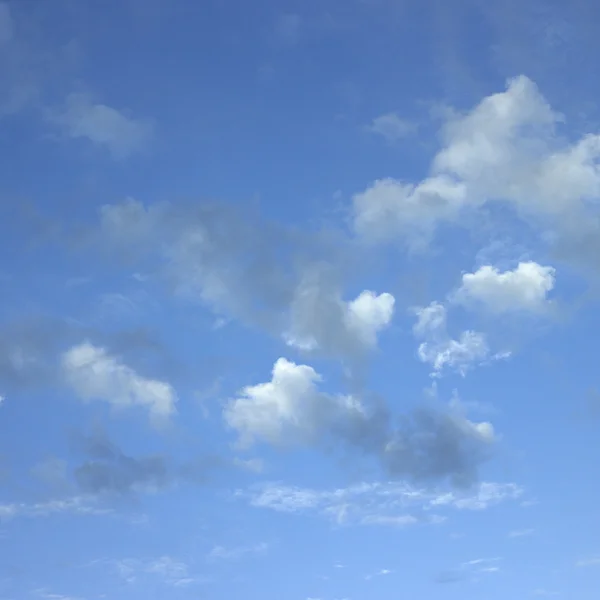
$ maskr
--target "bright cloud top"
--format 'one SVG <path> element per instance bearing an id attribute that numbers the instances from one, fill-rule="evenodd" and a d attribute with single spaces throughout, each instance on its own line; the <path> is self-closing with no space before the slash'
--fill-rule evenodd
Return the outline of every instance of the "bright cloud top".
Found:
<path id="1" fill-rule="evenodd" d="M 479 207 L 490 201 L 504 201 L 521 217 L 552 232 L 549 238 L 568 247 L 573 255 L 591 249 L 592 238 L 597 238 L 600 225 L 596 204 L 600 198 L 600 135 L 590 134 L 571 144 L 565 143 L 556 134 L 556 127 L 565 119 L 552 109 L 531 80 L 524 76 L 509 80 L 506 91 L 488 96 L 468 114 L 451 118 L 443 130 L 443 146 L 432 162 L 430 175 L 419 183 L 411 184 L 389 178 L 376 181 L 368 188 L 354 197 L 354 225 L 358 234 L 372 240 L 389 240 L 400 237 L 415 249 L 429 242 L 441 222 L 456 223 L 462 211 Z"/>
<path id="2" fill-rule="evenodd" d="M 467 273 L 462 276 L 462 284 L 452 297 L 454 302 L 469 306 L 474 305 L 496 314 L 517 311 L 532 313 L 543 313 L 549 308 L 548 293 L 554 288 L 555 280 L 555 268 L 548 266 L 544 266 L 532 261 L 519 263 L 515 269 L 502 272 L 491 266 L 487 265 L 480 267 L 475 273 Z"/>
<path id="3" fill-rule="evenodd" d="M 120 361 L 118 357 L 112 356 L 103 348 L 85 342 L 71 348 L 62 355 L 62 370 L 67 383 L 83 400 L 102 400 L 119 409 L 137 406 L 146 408 L 150 413 L 152 419 L 158 421 L 168 418 L 176 412 L 177 397 L 172 387 L 166 382 L 141 376 L 134 370 Z"/>

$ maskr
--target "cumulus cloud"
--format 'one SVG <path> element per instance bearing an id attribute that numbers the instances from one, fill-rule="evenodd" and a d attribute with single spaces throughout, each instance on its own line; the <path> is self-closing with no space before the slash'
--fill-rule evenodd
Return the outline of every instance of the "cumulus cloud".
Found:
<path id="1" fill-rule="evenodd" d="M 122 409 L 137 406 L 147 409 L 153 421 L 159 423 L 168 418 L 176 412 L 177 397 L 171 385 L 162 381 L 144 377 L 125 364 L 117 357 L 110 355 L 104 348 L 95 346 L 87 341 L 71 348 L 62 355 L 61 366 L 66 381 L 78 396 L 85 400 L 103 400 L 118 409 Z"/>
<path id="2" fill-rule="evenodd" d="M 261 541 L 261 543 L 249 546 L 226 547 L 219 545 L 212 548 L 208 555 L 208 559 L 219 560 L 237 560 L 247 556 L 263 555 L 268 549 L 268 544 Z"/>
<path id="3" fill-rule="evenodd" d="M 306 235 L 257 220 L 254 215 L 241 213 L 228 206 L 204 204 L 185 210 L 166 204 L 147 207 L 133 199 L 119 204 L 104 206 L 101 213 L 101 238 L 104 245 L 129 254 L 133 262 L 141 258 L 152 259 L 164 266 L 163 279 L 178 294 L 203 303 L 221 317 L 236 318 L 246 324 L 260 327 L 294 347 L 328 356 L 355 358 L 376 347 L 378 334 L 390 323 L 394 309 L 393 295 L 365 290 L 355 299 L 348 301 L 343 296 L 342 254 L 346 264 L 353 263 L 352 250 L 342 239 L 324 234 Z"/>
<path id="4" fill-rule="evenodd" d="M 281 357 L 273 367 L 271 381 L 243 388 L 224 408 L 224 418 L 227 424 L 238 432 L 240 444 L 246 447 L 257 441 L 278 445 L 309 445 L 318 446 L 327 441 L 337 442 L 348 448 L 357 449 L 376 459 L 385 470 L 397 477 L 407 477 L 419 480 L 442 480 L 448 478 L 457 486 L 468 486 L 476 480 L 478 466 L 489 457 L 489 451 L 495 441 L 494 427 L 488 422 L 474 423 L 467 418 L 461 405 L 456 402 L 445 408 L 420 407 L 408 414 L 397 417 L 393 420 L 386 406 L 367 404 L 363 399 L 353 395 L 331 394 L 320 390 L 321 377 L 311 366 L 295 364 Z"/>
<path id="5" fill-rule="evenodd" d="M 492 357 L 484 334 L 468 330 L 461 333 L 458 339 L 453 339 L 447 332 L 447 311 L 443 304 L 434 301 L 427 306 L 416 309 L 417 321 L 413 327 L 413 333 L 418 340 L 422 340 L 418 348 L 419 360 L 432 366 L 432 376 L 438 377 L 447 369 L 454 370 L 464 376 L 470 367 L 483 363 L 491 358 L 499 358 L 498 354 Z"/>
<path id="6" fill-rule="evenodd" d="M 482 511 L 505 502 L 516 501 L 523 493 L 523 488 L 513 483 L 483 482 L 466 491 L 459 491 L 440 488 L 435 489 L 419 487 L 405 482 L 386 481 L 382 482 L 364 482 L 348 487 L 329 489 L 315 489 L 290 486 L 275 482 L 258 485 L 246 490 L 237 490 L 236 496 L 249 502 L 251 506 L 296 515 L 308 515 L 315 514 L 339 524 L 393 527 L 403 527 L 424 523 L 435 524 L 443 521 L 448 511 Z"/>
<path id="7" fill-rule="evenodd" d="M 376 347 L 378 333 L 389 325 L 393 316 L 395 300 L 391 294 L 387 293 L 378 294 L 366 289 L 354 300 L 346 302 L 340 297 L 339 290 L 327 283 L 327 279 L 319 274 L 312 272 L 301 281 L 295 292 L 291 307 L 291 322 L 290 331 L 283 334 L 289 345 L 306 350 L 324 349 L 330 353 L 341 354 L 348 353 L 355 354 Z"/>
<path id="8" fill-rule="evenodd" d="M 504 203 L 513 209 L 517 215 L 545 231 L 564 255 L 589 261 L 593 256 L 597 256 L 600 225 L 598 202 L 600 198 L 600 135 L 589 134 L 574 142 L 563 141 L 556 133 L 556 127 L 565 119 L 552 109 L 531 80 L 524 76 L 509 80 L 506 90 L 486 97 L 468 113 L 451 118 L 442 130 L 442 147 L 432 162 L 429 176 L 416 184 L 390 179 L 379 180 L 354 197 L 354 225 L 356 232 L 365 238 L 378 241 L 402 238 L 414 249 L 427 244 L 441 223 L 456 223 L 464 211 L 478 208 L 491 201 Z"/>
<path id="9" fill-rule="evenodd" d="M 462 284 L 451 297 L 453 302 L 469 306 L 481 307 L 489 312 L 497 314 L 517 311 L 537 314 L 544 313 L 549 307 L 548 293 L 554 288 L 555 280 L 555 268 L 548 266 L 543 266 L 533 261 L 519 262 L 515 269 L 502 272 L 492 266 L 484 265 L 473 273 L 467 273 L 462 276 Z"/>
<path id="10" fill-rule="evenodd" d="M 249 446 L 257 439 L 273 444 L 315 443 L 329 431 L 335 428 L 350 428 L 368 418 L 359 400 L 351 396 L 339 396 L 321 392 L 316 385 L 323 379 L 311 366 L 299 365 L 280 357 L 273 367 L 271 381 L 243 388 L 237 397 L 230 401 L 224 411 L 224 417 L 228 425 L 239 432 L 241 445 Z"/>
<path id="11" fill-rule="evenodd" d="M 105 147 L 115 159 L 125 159 L 137 152 L 144 150 L 151 139 L 153 134 L 153 124 L 147 120 L 135 119 L 112 107 L 101 103 L 95 103 L 88 94 L 72 93 L 67 98 L 65 109 L 50 114 L 49 121 L 62 128 L 69 138 L 84 138 L 96 145 Z"/>
<path id="12" fill-rule="evenodd" d="M 382 136 L 388 143 L 393 143 L 415 132 L 415 124 L 401 118 L 395 113 L 391 112 L 375 118 L 366 129 L 370 132 Z"/>

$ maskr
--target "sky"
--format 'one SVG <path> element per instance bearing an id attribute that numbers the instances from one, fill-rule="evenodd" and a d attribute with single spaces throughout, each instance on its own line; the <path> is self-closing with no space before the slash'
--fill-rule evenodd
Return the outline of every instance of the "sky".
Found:
<path id="1" fill-rule="evenodd" d="M 328 0 L 235 2 L 231 0 L 3 0 L 0 14 L 0 600 L 146 600 L 155 598 L 229 600 L 497 600 L 554 597 L 594 600 L 600 583 L 600 443 L 600 386 L 596 348 L 600 330 L 600 119 L 596 59 L 600 50 L 600 5 L 592 0 Z"/>

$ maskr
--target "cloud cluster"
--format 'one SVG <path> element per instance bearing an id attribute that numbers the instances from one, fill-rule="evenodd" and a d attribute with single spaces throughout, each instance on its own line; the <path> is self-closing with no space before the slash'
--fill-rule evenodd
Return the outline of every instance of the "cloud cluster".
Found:
<path id="1" fill-rule="evenodd" d="M 386 406 L 369 404 L 355 395 L 330 394 L 319 389 L 322 378 L 312 367 L 291 362 L 281 357 L 273 366 L 271 381 L 243 388 L 224 408 L 224 418 L 228 425 L 239 433 L 239 442 L 246 447 L 257 441 L 278 445 L 297 444 L 315 446 L 331 441 L 348 449 L 359 450 L 376 459 L 385 470 L 397 477 L 406 477 L 418 480 L 436 480 L 448 478 L 453 484 L 460 486 L 469 485 L 477 479 L 477 467 L 489 457 L 489 453 L 495 441 L 493 426 L 488 422 L 474 423 L 464 415 L 459 403 L 444 408 L 420 407 L 393 420 Z"/>
<path id="2" fill-rule="evenodd" d="M 550 107 L 533 82 L 524 75 L 509 81 L 506 90 L 486 97 L 468 113 L 451 118 L 442 131 L 442 147 L 432 161 L 430 176 L 417 183 L 408 183 L 389 178 L 377 181 L 353 198 L 355 232 L 371 241 L 402 240 L 415 250 L 429 243 L 442 223 L 458 224 L 462 215 L 492 202 L 501 202 L 519 217 L 538 228 L 561 254 L 590 267 L 599 247 L 600 217 L 597 204 L 600 197 L 600 135 L 589 134 L 574 142 L 565 141 L 556 132 L 564 118 Z"/>
<path id="3" fill-rule="evenodd" d="M 175 292 L 202 302 L 219 315 L 238 319 L 248 325 L 259 326 L 297 348 L 335 357 L 356 357 L 376 347 L 377 335 L 392 321 L 395 300 L 391 294 L 366 290 L 353 300 L 343 299 L 339 254 L 349 247 L 338 238 L 333 245 L 326 235 L 302 235 L 289 229 L 272 225 L 222 205 L 203 204 L 186 211 L 167 204 L 147 207 L 130 198 L 123 203 L 103 206 L 101 213 L 101 229 L 102 243 L 121 252 L 128 252 L 132 258 L 153 258 L 156 265 L 163 265 L 162 276 Z"/>

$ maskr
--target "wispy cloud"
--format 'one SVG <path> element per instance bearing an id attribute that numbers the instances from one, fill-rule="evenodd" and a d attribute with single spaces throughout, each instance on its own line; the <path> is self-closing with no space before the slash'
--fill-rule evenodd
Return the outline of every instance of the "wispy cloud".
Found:
<path id="1" fill-rule="evenodd" d="M 396 113 L 392 112 L 377 117 L 366 127 L 366 131 L 382 136 L 388 143 L 393 143 L 414 133 L 417 129 L 416 124 L 408 120 L 400 118 Z"/>
<path id="2" fill-rule="evenodd" d="M 597 555 L 578 560 L 576 566 L 581 568 L 590 567 L 600 567 L 600 555 Z"/>
<path id="3" fill-rule="evenodd" d="M 270 545 L 264 542 L 263 542 L 258 544 L 249 546 L 238 546 L 234 547 L 216 546 L 208 553 L 208 558 L 213 560 L 217 559 L 228 560 L 237 560 L 247 556 L 251 556 L 262 555 L 266 553 Z"/>
<path id="4" fill-rule="evenodd" d="M 533 535 L 535 531 L 531 528 L 527 529 L 519 530 L 516 530 L 509 532 L 508 537 L 510 538 L 514 538 L 525 537 Z"/>
<path id="5" fill-rule="evenodd" d="M 349 487 L 330 490 L 320 490 L 288 486 L 272 483 L 236 492 L 236 496 L 247 499 L 252 506 L 293 514 L 317 514 L 339 524 L 360 525 L 374 525 L 400 527 L 421 523 L 437 524 L 444 520 L 444 516 L 436 513 L 447 509 L 460 510 L 484 510 L 502 502 L 517 500 L 522 494 L 524 489 L 513 483 L 506 484 L 486 482 L 479 484 L 471 492 L 433 491 L 398 482 L 383 483 L 364 483 Z"/>
<path id="6" fill-rule="evenodd" d="M 452 583 L 469 580 L 476 580 L 479 576 L 497 573 L 501 570 L 499 564 L 502 559 L 498 557 L 493 558 L 481 558 L 469 560 L 462 563 L 455 569 L 439 573 L 435 578 L 435 582 L 443 584 Z"/>
<path id="7" fill-rule="evenodd" d="M 68 96 L 65 107 L 48 113 L 48 121 L 60 127 L 66 136 L 74 139 L 81 138 L 86 139 L 96 145 L 107 149 L 115 159 L 125 159 L 136 153 L 146 149 L 153 136 L 154 127 L 151 121 L 144 119 L 136 119 L 108 105 L 94 102 L 88 94 L 73 93 Z"/>

